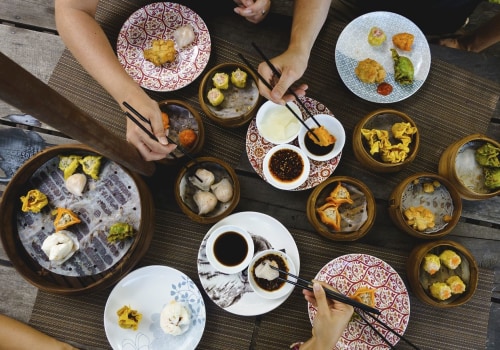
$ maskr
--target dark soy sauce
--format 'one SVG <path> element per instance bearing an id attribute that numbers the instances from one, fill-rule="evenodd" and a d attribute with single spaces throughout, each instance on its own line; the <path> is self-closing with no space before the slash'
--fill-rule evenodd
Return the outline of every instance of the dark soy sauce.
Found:
<path id="1" fill-rule="evenodd" d="M 328 146 L 321 146 L 316 144 L 308 135 L 308 133 L 306 133 L 304 137 L 304 143 L 308 151 L 313 154 L 317 156 L 322 156 L 327 154 L 333 150 L 335 143 L 332 144 Z"/>
<path id="2" fill-rule="evenodd" d="M 230 231 L 224 233 L 218 237 L 215 241 L 214 246 L 214 250 L 215 256 L 220 263 L 226 266 L 235 266 L 241 263 L 245 258 L 247 254 L 248 250 L 248 246 L 246 241 L 243 236 L 236 232 Z"/>

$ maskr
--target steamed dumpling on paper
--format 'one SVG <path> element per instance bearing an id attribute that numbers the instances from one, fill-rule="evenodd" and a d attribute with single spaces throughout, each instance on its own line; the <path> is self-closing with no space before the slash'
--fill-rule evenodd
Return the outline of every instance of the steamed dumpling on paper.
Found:
<path id="1" fill-rule="evenodd" d="M 409 58 L 404 56 L 400 56 L 395 49 L 391 49 L 393 61 L 394 61 L 394 75 L 396 82 L 402 85 L 408 85 L 413 83 L 414 79 L 414 68 L 413 64 Z"/>
<path id="2" fill-rule="evenodd" d="M 202 215 L 207 214 L 214 210 L 217 205 L 218 201 L 216 196 L 212 193 L 211 192 L 198 190 L 194 195 L 193 198 L 198 208 L 198 215 Z"/>

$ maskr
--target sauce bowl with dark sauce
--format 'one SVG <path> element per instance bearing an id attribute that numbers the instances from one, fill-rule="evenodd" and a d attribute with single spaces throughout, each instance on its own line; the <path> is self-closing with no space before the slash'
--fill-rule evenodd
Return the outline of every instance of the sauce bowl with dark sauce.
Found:
<path id="1" fill-rule="evenodd" d="M 308 178 L 310 171 L 310 163 L 306 154 L 299 148 L 290 144 L 282 144 L 274 147 L 265 155 L 263 162 L 263 171 L 266 181 L 276 188 L 287 190 L 292 190 L 297 188 L 303 184 Z"/>
<path id="2" fill-rule="evenodd" d="M 298 136 L 299 146 L 306 154 L 310 159 L 318 161 L 327 161 L 336 157 L 341 153 L 344 146 L 346 138 L 345 131 L 339 120 L 332 115 L 326 114 L 319 114 L 314 116 L 318 123 L 326 129 L 329 133 L 336 138 L 334 145 L 324 146 L 317 145 L 314 141 L 310 139 L 308 130 L 302 125 Z M 314 129 L 318 127 L 313 118 L 309 118 L 304 121 L 310 129 Z"/>
<path id="3" fill-rule="evenodd" d="M 222 273 L 231 274 L 239 273 L 248 267 L 254 254 L 254 244 L 251 236 L 245 229 L 232 225 L 225 225 L 218 228 L 211 233 L 207 241 L 206 249 L 207 259 L 214 268 Z"/>
<path id="4" fill-rule="evenodd" d="M 268 299 L 274 299 L 285 298 L 289 296 L 293 290 L 294 286 L 280 279 L 287 279 L 286 274 L 281 272 L 275 272 L 279 278 L 272 279 L 260 278 L 257 275 L 256 270 L 260 264 L 266 264 L 270 261 L 274 261 L 277 266 L 280 270 L 285 271 L 294 275 L 298 275 L 295 267 L 289 256 L 284 252 L 279 250 L 269 249 L 257 253 L 252 260 L 248 268 L 248 276 L 250 285 L 254 292 L 263 298 Z M 291 281 L 295 281 L 293 277 Z"/>

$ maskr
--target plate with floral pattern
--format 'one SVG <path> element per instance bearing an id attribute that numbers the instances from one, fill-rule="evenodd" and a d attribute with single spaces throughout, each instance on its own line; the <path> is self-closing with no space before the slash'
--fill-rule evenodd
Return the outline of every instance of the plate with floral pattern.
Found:
<path id="1" fill-rule="evenodd" d="M 260 177 L 266 181 L 263 170 L 263 162 L 266 154 L 276 145 L 266 140 L 259 134 L 255 117 L 249 124 L 246 136 L 246 150 L 249 161 L 253 168 Z M 318 161 L 310 159 L 310 171 L 308 179 L 300 186 L 292 190 L 304 190 L 313 188 L 321 183 L 330 177 L 339 164 L 342 152 L 339 155 L 327 161 Z M 309 97 L 301 97 L 301 100 L 308 110 L 312 115 L 321 114 L 328 114 L 333 116 L 333 113 L 323 104 Z M 304 119 L 308 119 L 308 114 L 300 104 L 298 104 Z M 299 147 L 298 138 L 289 143 Z"/>
<path id="2" fill-rule="evenodd" d="M 374 290 L 375 308 L 382 311 L 378 318 L 400 334 L 404 334 L 409 321 L 410 313 L 410 303 L 408 291 L 403 281 L 397 272 L 385 262 L 373 256 L 362 254 L 349 254 L 338 257 L 326 264 L 315 276 L 315 280 L 324 281 L 343 294 L 351 296 L 360 288 L 364 287 Z M 355 313 L 335 347 L 342 350 L 353 349 L 389 349 L 388 345 Z M 374 321 L 372 324 L 393 346 L 399 341 L 398 337 L 387 330 Z M 317 311 L 315 307 L 309 303 L 308 308 L 309 317 L 312 325 Z M 365 318 L 370 319 L 367 315 Z"/>
<path id="3" fill-rule="evenodd" d="M 208 63 L 211 51 L 211 39 L 207 26 L 200 16 L 188 7 L 176 3 L 164 2 L 156 2 L 148 5 L 134 12 L 124 23 L 119 33 L 117 41 L 117 53 L 118 59 L 127 72 L 140 86 L 153 91 L 175 91 L 188 85 L 201 74 Z M 160 66 L 156 66 L 145 59 L 143 51 L 151 47 L 153 39 L 174 40 L 173 34 L 176 29 L 185 25 L 192 25 L 196 37 L 192 43 L 183 48 L 176 47 L 177 55 L 174 61 Z"/>
<path id="4" fill-rule="evenodd" d="M 153 265 L 140 268 L 131 272 L 114 287 L 107 300 L 104 313 L 104 325 L 107 339 L 114 350 L 150 350 L 171 348 L 181 350 L 192 350 L 196 348 L 203 334 L 206 320 L 206 313 L 204 301 L 199 290 L 193 281 L 185 274 L 175 269 L 165 266 Z M 191 324 L 185 333 L 175 336 L 165 333 L 160 326 L 160 314 L 163 308 L 173 300 L 176 301 L 189 309 Z M 119 327 L 117 311 L 124 306 L 128 306 L 142 314 L 137 330 L 125 329 Z"/>

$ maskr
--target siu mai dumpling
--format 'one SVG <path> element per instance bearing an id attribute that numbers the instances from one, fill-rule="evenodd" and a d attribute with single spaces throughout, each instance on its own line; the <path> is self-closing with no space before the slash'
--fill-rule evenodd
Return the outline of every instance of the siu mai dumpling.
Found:
<path id="1" fill-rule="evenodd" d="M 193 198 L 198 208 L 198 215 L 204 215 L 209 213 L 213 210 L 214 210 L 217 205 L 218 201 L 216 196 L 213 193 L 205 191 L 198 190 L 194 195 Z"/>

